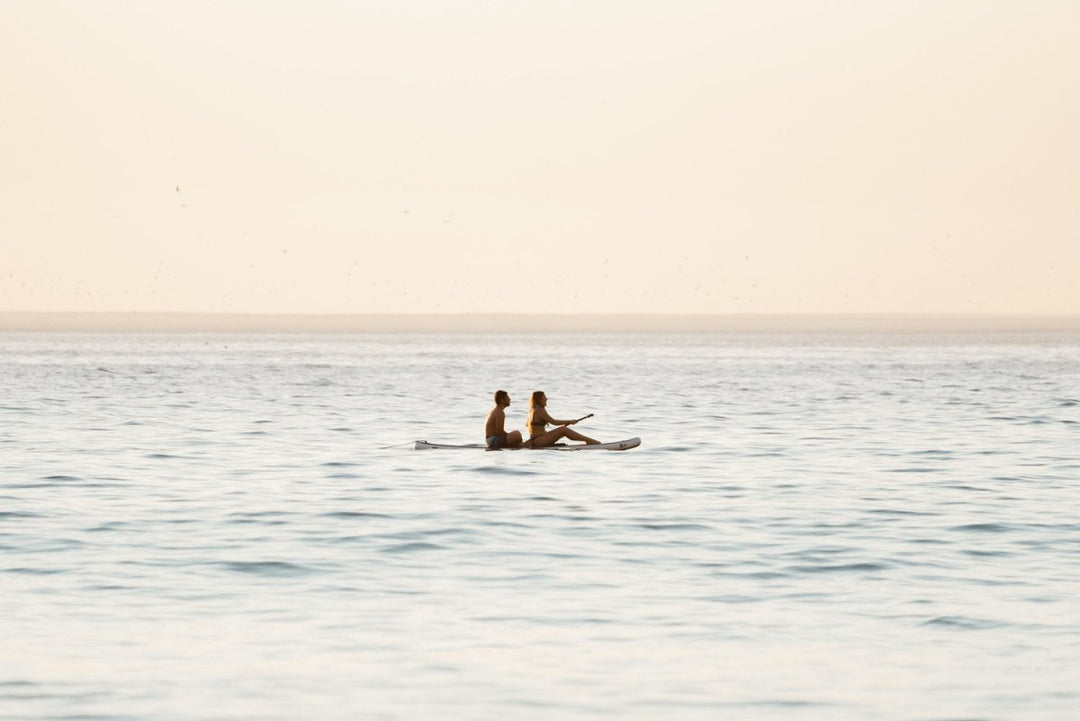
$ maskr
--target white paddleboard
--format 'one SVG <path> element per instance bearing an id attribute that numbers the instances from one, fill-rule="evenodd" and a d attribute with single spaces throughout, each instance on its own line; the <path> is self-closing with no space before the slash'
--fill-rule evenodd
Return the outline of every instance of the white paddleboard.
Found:
<path id="1" fill-rule="evenodd" d="M 534 449 L 529 448 L 513 449 L 506 448 L 501 450 L 545 450 L 568 451 L 601 450 L 627 450 L 641 445 L 641 438 L 635 437 L 625 440 L 591 445 L 583 444 L 560 444 Z M 477 449 L 486 450 L 486 446 L 482 444 L 473 444 L 459 445 L 430 443 L 424 440 L 416 440 L 414 446 L 414 450 L 445 449 Z"/>

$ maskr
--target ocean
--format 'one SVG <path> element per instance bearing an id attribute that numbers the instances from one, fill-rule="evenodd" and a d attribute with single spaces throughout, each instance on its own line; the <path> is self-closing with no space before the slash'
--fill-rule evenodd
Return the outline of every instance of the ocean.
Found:
<path id="1" fill-rule="evenodd" d="M 0 341 L 0 719 L 133 720 L 415 719 L 1041 720 L 1074 719 L 1080 703 L 1080 334 L 426 334 L 8 333 Z M 543 389 L 556 418 L 596 414 L 578 429 L 605 442 L 639 435 L 643 445 L 627 452 L 412 450 L 413 440 L 477 444 L 496 389 L 509 390 L 508 428 L 522 428 L 530 391 Z"/>

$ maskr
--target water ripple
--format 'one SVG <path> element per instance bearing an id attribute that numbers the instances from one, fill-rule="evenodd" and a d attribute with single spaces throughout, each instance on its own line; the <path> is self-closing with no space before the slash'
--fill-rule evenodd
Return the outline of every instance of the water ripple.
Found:
<path id="1" fill-rule="evenodd" d="M 292 577 L 303 576 L 320 572 L 320 569 L 305 565 L 279 561 L 257 561 L 253 562 L 222 562 L 215 565 L 227 570 L 238 573 L 270 577 Z"/>
<path id="2" fill-rule="evenodd" d="M 536 471 L 527 469 L 504 466 L 478 466 L 465 469 L 471 472 L 486 474 L 512 476 L 534 476 L 541 475 L 542 471 Z"/>
<path id="3" fill-rule="evenodd" d="M 816 574 L 823 573 L 873 572 L 887 570 L 893 567 L 888 564 L 876 562 L 861 562 L 863 563 L 839 564 L 809 565 L 801 565 L 791 566 L 786 569 L 788 572 Z"/>
<path id="4" fill-rule="evenodd" d="M 0 521 L 12 519 L 22 519 L 39 518 L 43 517 L 43 514 L 33 512 L 15 511 L 0 511 Z"/>
<path id="5" fill-rule="evenodd" d="M 394 516 L 388 514 L 369 512 L 347 511 L 335 511 L 321 514 L 321 517 L 343 519 L 385 519 L 394 518 Z"/>
<path id="6" fill-rule="evenodd" d="M 411 542 L 409 543 L 399 544 L 382 548 L 380 552 L 391 554 L 401 554 L 435 550 L 445 550 L 444 546 L 427 542 Z"/>
<path id="7" fill-rule="evenodd" d="M 29 567 L 14 567 L 12 568 L 5 569 L 5 572 L 12 573 L 34 575 L 48 575 L 61 574 L 66 572 L 70 569 L 43 568 Z"/>
<path id="8" fill-rule="evenodd" d="M 996 533 L 1004 533 L 1016 530 L 1013 525 L 1002 523 L 976 523 L 972 524 L 967 524 L 950 528 L 949 530 L 959 532 Z"/>
<path id="9" fill-rule="evenodd" d="M 1004 622 L 986 619 L 982 619 L 959 616 L 943 616 L 925 621 L 922 625 L 927 626 L 933 626 L 959 630 L 990 630 L 1000 628 L 1006 625 Z"/>

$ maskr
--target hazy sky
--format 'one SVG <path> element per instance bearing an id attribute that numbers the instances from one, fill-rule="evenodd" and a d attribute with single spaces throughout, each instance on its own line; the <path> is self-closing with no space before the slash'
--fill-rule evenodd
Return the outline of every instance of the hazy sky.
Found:
<path id="1" fill-rule="evenodd" d="M 873 1 L 465 1 L 102 0 L 0 0 L 0 311 L 457 312 L 1080 312 L 1080 2 L 1072 0 Z"/>

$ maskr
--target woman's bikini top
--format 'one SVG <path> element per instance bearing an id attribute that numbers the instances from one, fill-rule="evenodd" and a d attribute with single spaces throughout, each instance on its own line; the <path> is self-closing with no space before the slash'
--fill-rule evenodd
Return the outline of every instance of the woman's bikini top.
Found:
<path id="1" fill-rule="evenodd" d="M 532 435 L 538 435 L 544 432 L 545 429 L 548 424 L 547 421 L 536 419 L 535 413 L 531 412 L 527 421 L 527 425 Z M 538 428 L 539 431 L 533 430 Z"/>

